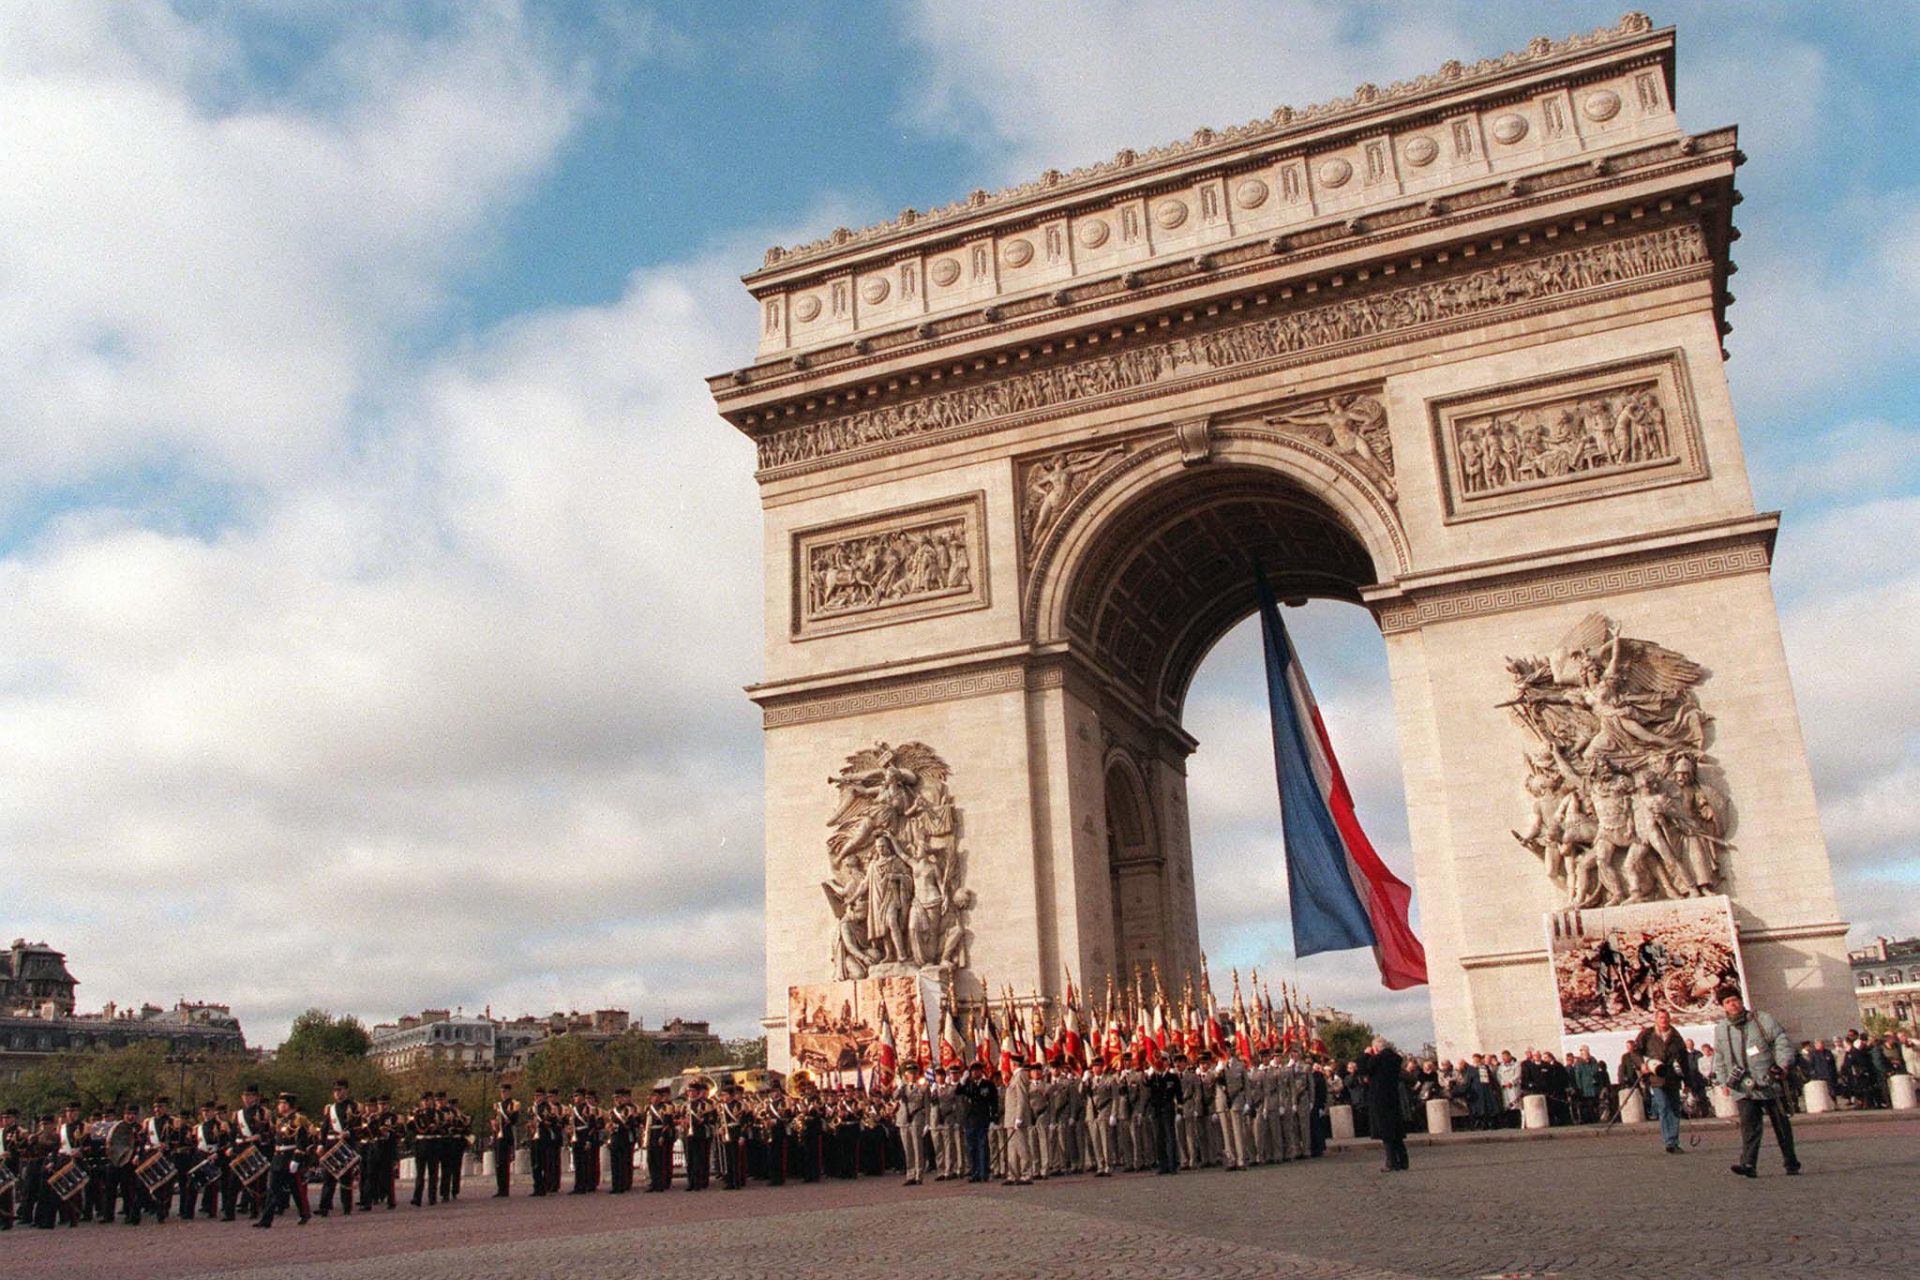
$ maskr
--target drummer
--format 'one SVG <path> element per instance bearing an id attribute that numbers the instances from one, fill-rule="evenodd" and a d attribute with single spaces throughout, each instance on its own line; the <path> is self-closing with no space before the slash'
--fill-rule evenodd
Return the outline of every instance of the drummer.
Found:
<path id="1" fill-rule="evenodd" d="M 114 1200 L 117 1195 L 125 1222 L 129 1225 L 139 1225 L 145 1196 L 137 1178 L 136 1167 L 146 1154 L 146 1139 L 138 1106 L 129 1102 L 123 1109 L 119 1121 L 111 1123 L 107 1131 L 106 1151 L 108 1164 L 103 1222 L 111 1222 L 114 1215 Z"/>

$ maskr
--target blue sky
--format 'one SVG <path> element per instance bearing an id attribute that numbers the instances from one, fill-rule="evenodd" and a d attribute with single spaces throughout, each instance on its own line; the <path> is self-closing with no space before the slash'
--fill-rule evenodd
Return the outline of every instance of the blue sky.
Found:
<path id="1" fill-rule="evenodd" d="M 700 377 L 748 360 L 754 316 L 736 279 L 764 249 L 1257 115 L 1617 20 L 1616 8 L 1564 3 L 856 4 L 325 4 L 310 0 L 160 5 L 65 0 L 0 8 L 0 159 L 0 429 L 0 830 L 12 929 L 68 948 L 86 1000 L 229 998 L 268 1040 L 316 996 L 375 1018 L 442 1001 L 511 1009 L 613 1003 L 752 1026 L 760 1003 L 760 904 L 757 717 L 737 691 L 758 673 L 758 532 L 749 450 L 713 416 Z M 1746 152 L 1729 371 L 1762 509 L 1786 509 L 1775 582 L 1844 907 L 1862 933 L 1917 930 L 1920 580 L 1908 550 L 1920 537 L 1920 202 L 1909 113 L 1920 9 L 1759 4 L 1676 5 L 1651 15 L 1680 29 L 1679 107 L 1688 128 L 1739 123 Z M 1203 926 L 1212 952 L 1288 972 L 1412 1039 L 1425 1035 L 1420 1001 L 1368 989 L 1363 958 L 1290 966 L 1271 797 L 1233 784 L 1262 737 L 1257 646 L 1243 627 L 1210 658 L 1190 699 Z M 1375 834 L 1403 870 L 1406 841 L 1380 639 L 1359 610 L 1313 606 L 1299 639 Z M 143 911 L 176 921 L 177 948 L 130 950 L 124 923 Z M 346 944 L 309 907 L 343 893 L 368 923 Z M 231 931 L 234 919 L 282 923 L 264 944 Z"/>

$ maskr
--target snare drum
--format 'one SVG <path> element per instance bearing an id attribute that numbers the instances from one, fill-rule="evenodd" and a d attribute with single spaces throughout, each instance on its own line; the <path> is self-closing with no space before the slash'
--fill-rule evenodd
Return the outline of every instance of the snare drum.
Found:
<path id="1" fill-rule="evenodd" d="M 84 1189 L 89 1179 L 85 1169 L 78 1160 L 68 1159 L 50 1175 L 47 1181 L 47 1189 L 58 1199 L 64 1201 L 72 1199 Z"/>
<path id="2" fill-rule="evenodd" d="M 270 1168 L 270 1160 L 256 1147 L 250 1145 L 237 1149 L 230 1162 L 230 1167 L 235 1176 L 241 1184 L 250 1186 L 266 1175 Z"/>
<path id="3" fill-rule="evenodd" d="M 163 1152 L 155 1152 L 136 1166 L 135 1173 L 142 1187 L 151 1195 L 155 1195 L 177 1176 L 177 1168 Z"/>

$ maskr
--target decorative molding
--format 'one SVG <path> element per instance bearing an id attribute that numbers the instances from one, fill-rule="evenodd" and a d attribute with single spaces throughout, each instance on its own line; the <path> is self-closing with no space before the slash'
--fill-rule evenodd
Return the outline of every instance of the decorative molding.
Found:
<path id="1" fill-rule="evenodd" d="M 986 555 L 984 490 L 959 498 L 936 500 L 848 521 L 796 530 L 791 536 L 792 596 L 791 613 L 793 638 L 805 639 L 987 607 L 990 603 Z"/>
<path id="2" fill-rule="evenodd" d="M 1765 537 L 1757 536 L 1704 549 L 1663 551 L 1592 566 L 1558 568 L 1531 575 L 1516 575 L 1504 581 L 1419 594 L 1376 609 L 1382 632 L 1392 634 L 1431 625 L 1552 604 L 1560 604 L 1767 570 L 1770 559 Z"/>
<path id="3" fill-rule="evenodd" d="M 1180 421 L 1174 423 L 1174 433 L 1180 452 L 1183 466 L 1188 467 L 1201 465 L 1211 460 L 1213 447 L 1212 418 L 1205 415 Z"/>
<path id="4" fill-rule="evenodd" d="M 770 701 L 763 707 L 763 728 L 770 729 L 871 714 L 973 697 L 1022 690 L 1028 687 L 1026 667 L 1018 662 L 957 672 L 941 672 L 876 684 L 853 692 L 800 695 Z"/>
<path id="5" fill-rule="evenodd" d="M 1462 968 L 1470 970 L 1539 964 L 1546 964 L 1550 957 L 1545 949 L 1529 950 L 1479 954 L 1460 957 L 1459 962 Z"/>
<path id="6" fill-rule="evenodd" d="M 1618 286 L 1647 284 L 1710 266 L 1711 255 L 1699 225 L 1689 222 L 1398 287 L 1383 287 L 1330 303 L 1292 308 L 1283 313 L 1029 371 L 767 433 L 757 440 L 763 478 L 824 461 L 879 454 L 1049 416 L 1065 406 L 1120 404 L 1138 396 L 1204 385 L 1226 373 L 1256 372 L 1343 347 L 1358 351 L 1469 323 L 1488 323 L 1606 294 Z"/>
<path id="7" fill-rule="evenodd" d="M 1617 24 L 1557 41 L 1538 36 L 1523 49 L 1468 65 L 1451 59 L 1436 72 L 1381 88 L 1370 83 L 1358 86 L 1351 95 L 1304 108 L 1281 106 L 1266 117 L 1223 129 L 1200 128 L 1188 138 L 1146 151 L 1122 150 L 1112 159 L 1066 172 L 1051 169 L 1036 180 L 991 193 L 978 189 L 959 201 L 927 211 L 909 209 L 893 219 L 856 230 L 844 227 L 819 240 L 791 247 L 771 247 L 765 253 L 765 268 L 784 267 L 801 260 L 828 256 L 847 248 L 941 223 L 964 221 L 991 209 L 1113 179 L 1139 168 L 1208 151 L 1261 142 L 1374 112 L 1397 101 L 1437 92 L 1454 92 L 1534 64 L 1646 36 L 1654 27 L 1645 13 L 1628 12 Z"/>
<path id="8" fill-rule="evenodd" d="M 1674 351 L 1562 373 L 1434 401 L 1429 407 L 1448 524 L 1705 478 L 1707 473 L 1698 414 L 1682 351 Z"/>

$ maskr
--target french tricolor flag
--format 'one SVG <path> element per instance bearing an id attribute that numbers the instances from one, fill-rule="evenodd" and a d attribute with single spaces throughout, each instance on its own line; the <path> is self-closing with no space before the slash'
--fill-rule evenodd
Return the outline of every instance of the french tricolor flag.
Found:
<path id="1" fill-rule="evenodd" d="M 1336 760 L 1318 708 L 1263 574 L 1257 575 L 1296 955 L 1372 947 L 1385 987 L 1401 990 L 1428 982 L 1424 950 L 1409 922 L 1411 890 L 1383 864 L 1360 826 L 1346 782 Z"/>

